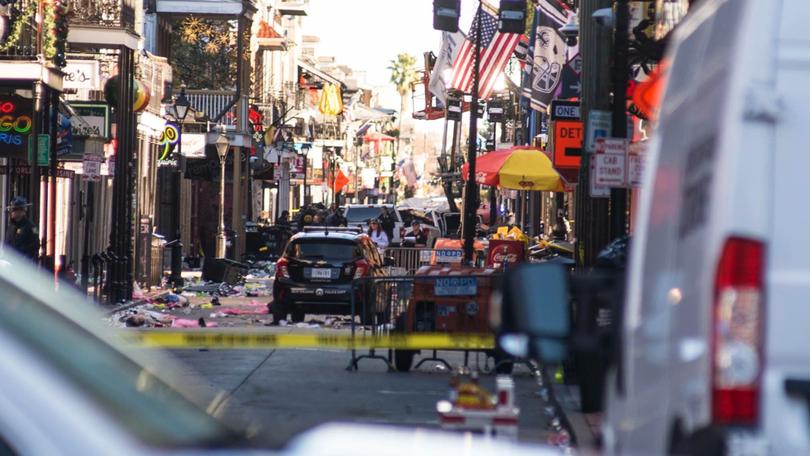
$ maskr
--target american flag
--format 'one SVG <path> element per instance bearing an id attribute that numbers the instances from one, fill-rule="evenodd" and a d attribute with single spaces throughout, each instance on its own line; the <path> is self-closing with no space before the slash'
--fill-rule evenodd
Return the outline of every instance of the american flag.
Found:
<path id="1" fill-rule="evenodd" d="M 449 86 L 469 94 L 472 90 L 475 46 L 475 42 L 478 31 L 478 15 L 480 15 L 481 29 L 481 47 L 479 73 L 479 86 L 478 97 L 482 99 L 488 98 L 520 39 L 520 34 L 498 32 L 498 20 L 493 12 L 489 11 L 488 5 L 482 2 L 474 20 L 469 36 L 464 42 L 453 65 L 453 77 Z"/>

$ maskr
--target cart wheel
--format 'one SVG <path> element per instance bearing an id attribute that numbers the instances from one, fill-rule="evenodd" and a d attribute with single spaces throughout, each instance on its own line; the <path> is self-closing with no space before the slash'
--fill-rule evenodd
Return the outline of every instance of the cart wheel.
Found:
<path id="1" fill-rule="evenodd" d="M 493 358 L 495 362 L 494 372 L 497 374 L 510 375 L 512 374 L 514 366 L 513 358 L 508 355 L 501 349 L 496 347 L 490 354 Z"/>
<path id="2" fill-rule="evenodd" d="M 414 350 L 394 350 L 394 364 L 397 372 L 406 372 L 410 371 L 416 351 Z"/>

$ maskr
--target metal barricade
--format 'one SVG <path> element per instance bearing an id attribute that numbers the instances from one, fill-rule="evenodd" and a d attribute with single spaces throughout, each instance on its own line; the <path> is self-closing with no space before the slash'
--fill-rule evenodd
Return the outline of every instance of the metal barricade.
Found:
<path id="1" fill-rule="evenodd" d="M 385 255 L 393 258 L 394 267 L 399 268 L 400 275 L 413 275 L 422 266 L 430 264 L 433 257 L 434 249 L 429 248 L 409 247 L 390 247 L 385 250 Z"/>
<path id="2" fill-rule="evenodd" d="M 475 275 L 430 275 L 365 278 L 355 280 L 352 284 L 351 303 L 351 316 L 360 316 L 360 326 L 352 319 L 351 329 L 353 338 L 361 331 L 376 336 L 403 335 L 419 333 L 449 334 L 461 338 L 468 336 L 478 337 L 490 333 L 489 318 L 490 295 L 497 285 L 499 276 L 494 273 Z M 391 370 L 408 371 L 418 350 L 414 349 L 391 350 L 384 356 L 371 349 L 368 354 L 358 356 L 357 351 L 353 350 L 348 370 L 357 370 L 359 361 L 363 359 L 378 359 L 385 362 Z M 438 356 L 437 349 L 423 348 L 432 352 L 430 356 L 423 357 L 414 368 L 419 368 L 425 361 L 436 361 L 451 369 L 450 363 Z M 468 365 L 470 351 L 480 350 L 460 349 L 465 352 L 464 365 Z M 485 350 L 491 355 L 499 362 L 496 350 Z"/>
<path id="3" fill-rule="evenodd" d="M 163 259 L 165 240 L 162 236 L 152 234 L 150 246 L 150 259 L 148 279 L 148 287 L 160 287 L 162 284 L 164 269 Z"/>
<path id="4" fill-rule="evenodd" d="M 355 338 L 360 328 L 364 332 L 370 331 L 373 336 L 390 335 L 394 329 L 404 330 L 404 314 L 407 310 L 411 297 L 414 277 L 410 276 L 363 278 L 352 281 L 351 302 L 351 335 Z M 396 370 L 392 363 L 393 355 L 393 350 L 389 349 L 387 357 L 376 354 L 376 350 L 372 348 L 367 355 L 357 355 L 357 349 L 352 349 L 351 361 L 346 370 L 357 370 L 359 360 L 364 359 L 377 359 L 386 363 L 391 371 Z M 359 329 L 354 316 L 359 316 L 360 322 Z"/>

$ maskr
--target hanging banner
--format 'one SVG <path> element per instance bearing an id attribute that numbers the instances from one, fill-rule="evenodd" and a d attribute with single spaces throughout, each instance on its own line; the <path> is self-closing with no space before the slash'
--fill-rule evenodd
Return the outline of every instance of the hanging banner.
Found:
<path id="1" fill-rule="evenodd" d="M 0 97 L 0 157 L 17 158 L 25 159 L 28 155 L 29 143 L 29 136 L 32 132 L 33 126 L 33 104 L 32 100 L 14 95 L 4 95 Z"/>

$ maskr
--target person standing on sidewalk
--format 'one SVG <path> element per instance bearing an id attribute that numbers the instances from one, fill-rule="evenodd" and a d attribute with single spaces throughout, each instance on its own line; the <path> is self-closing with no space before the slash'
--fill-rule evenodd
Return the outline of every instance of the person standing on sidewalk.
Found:
<path id="1" fill-rule="evenodd" d="M 5 241 L 6 245 L 26 257 L 35 261 L 38 257 L 39 243 L 39 239 L 36 226 L 29 219 L 27 213 L 27 207 L 30 205 L 24 197 L 16 196 L 9 204 L 8 210 L 10 215 L 10 223 L 8 227 Z"/>

